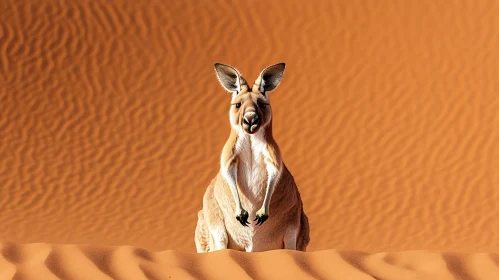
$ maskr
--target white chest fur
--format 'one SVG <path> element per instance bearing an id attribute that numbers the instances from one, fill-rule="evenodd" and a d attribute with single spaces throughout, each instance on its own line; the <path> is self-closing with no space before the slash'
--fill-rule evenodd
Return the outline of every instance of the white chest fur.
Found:
<path id="1" fill-rule="evenodd" d="M 238 165 L 238 173 L 237 177 L 238 185 L 242 193 L 246 195 L 249 200 L 260 201 L 263 199 L 265 193 L 267 178 L 267 173 L 265 159 L 269 155 L 266 141 L 262 130 L 250 136 L 241 131 L 236 144 L 236 152 L 239 158 Z"/>

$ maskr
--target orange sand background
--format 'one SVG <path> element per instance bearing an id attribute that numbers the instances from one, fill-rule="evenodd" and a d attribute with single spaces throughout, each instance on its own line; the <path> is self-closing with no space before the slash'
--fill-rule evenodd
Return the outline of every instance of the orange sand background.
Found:
<path id="1" fill-rule="evenodd" d="M 274 114 L 274 135 L 282 151 L 285 162 L 297 181 L 311 226 L 310 251 L 329 249 L 370 251 L 434 250 L 464 252 L 499 252 L 499 16 L 499 3 L 492 1 L 256 1 L 68 1 L 0 1 L 0 240 L 24 243 L 83 243 L 103 246 L 130 245 L 153 251 L 172 250 L 188 253 L 195 252 L 193 236 L 204 190 L 217 172 L 220 152 L 229 133 L 228 111 L 230 98 L 217 82 L 213 67 L 215 61 L 234 65 L 251 83 L 265 66 L 283 61 L 288 64 L 281 84 L 271 95 Z"/>

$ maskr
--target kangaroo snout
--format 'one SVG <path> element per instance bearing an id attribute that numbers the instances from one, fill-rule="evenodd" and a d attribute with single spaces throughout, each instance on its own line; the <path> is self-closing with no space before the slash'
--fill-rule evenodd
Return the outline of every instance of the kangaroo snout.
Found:
<path id="1" fill-rule="evenodd" d="M 259 119 L 258 115 L 254 112 L 246 112 L 243 118 L 243 127 L 246 132 L 251 134 L 255 132 L 258 128 L 259 123 Z"/>
<path id="2" fill-rule="evenodd" d="M 258 120 L 258 115 L 254 112 L 249 112 L 244 115 L 244 123 L 250 126 L 254 124 L 257 124 Z"/>

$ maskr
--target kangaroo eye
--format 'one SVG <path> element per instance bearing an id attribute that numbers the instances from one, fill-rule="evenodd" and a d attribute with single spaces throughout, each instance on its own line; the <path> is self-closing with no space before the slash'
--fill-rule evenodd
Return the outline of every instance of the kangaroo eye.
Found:
<path id="1" fill-rule="evenodd" d="M 258 104 L 261 109 L 262 107 L 262 109 L 266 107 L 267 104 L 260 102 Z"/>
<path id="2" fill-rule="evenodd" d="M 236 108 L 240 108 L 241 107 L 241 103 L 237 103 L 235 104 Z"/>

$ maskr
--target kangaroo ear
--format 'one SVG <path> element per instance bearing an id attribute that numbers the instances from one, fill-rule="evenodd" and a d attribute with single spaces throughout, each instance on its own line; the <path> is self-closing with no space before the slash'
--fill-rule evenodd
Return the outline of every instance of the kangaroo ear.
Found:
<path id="1" fill-rule="evenodd" d="M 239 93 L 242 85 L 246 84 L 245 80 L 242 77 L 238 70 L 233 67 L 223 64 L 219 63 L 215 63 L 214 65 L 217 76 L 220 83 L 224 88 L 226 90 L 230 92 Z"/>
<path id="2" fill-rule="evenodd" d="M 282 78 L 284 70 L 285 70 L 285 63 L 280 63 L 278 64 L 272 65 L 264 69 L 260 74 L 260 75 L 256 81 L 255 84 L 259 85 L 259 88 L 260 92 L 264 93 L 268 91 L 271 91 L 276 88 L 279 84 Z"/>

